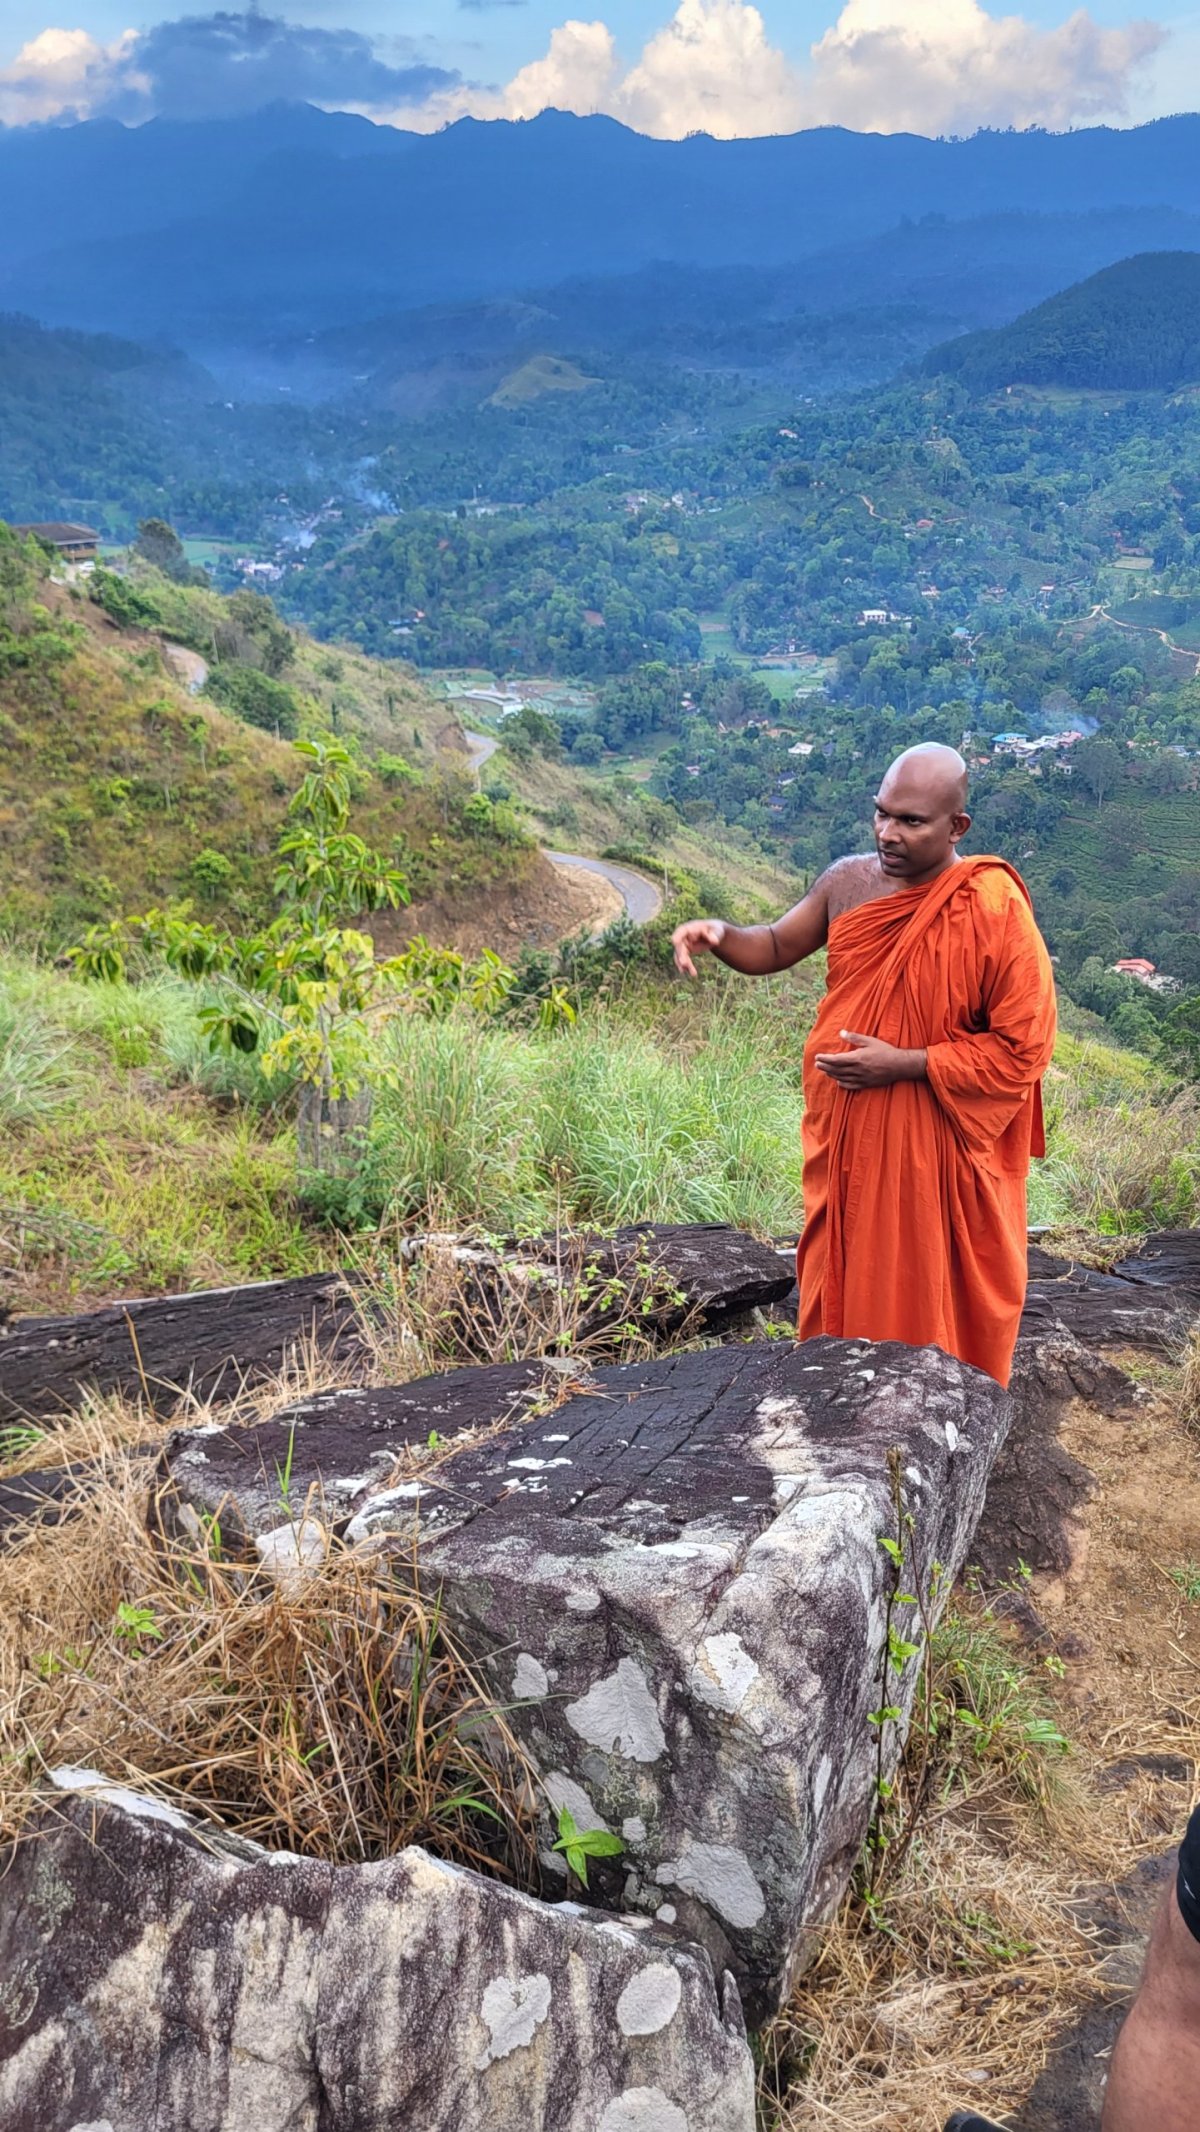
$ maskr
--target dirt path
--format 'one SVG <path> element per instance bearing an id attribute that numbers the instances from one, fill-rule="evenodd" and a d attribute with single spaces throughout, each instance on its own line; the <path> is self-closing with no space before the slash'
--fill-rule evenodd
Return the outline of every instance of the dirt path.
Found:
<path id="1" fill-rule="evenodd" d="M 476 733 L 465 731 L 464 736 L 466 741 L 471 770 L 478 777 L 484 766 L 498 750 L 500 743 L 497 738 Z"/>
<path id="2" fill-rule="evenodd" d="M 1200 1443 L 1180 1422 L 1169 1372 L 1139 1356 L 1127 1365 L 1146 1387 L 1140 1405 L 1107 1415 L 1081 1401 L 1071 1409 L 1061 1431 L 1061 1446 L 1093 1475 L 1095 1490 L 1081 1517 L 1072 1562 L 1063 1578 L 1033 1580 L 1030 1598 L 1066 1671 L 1055 1687 L 1080 1791 L 1071 1840 L 1081 1871 L 1084 1917 L 1097 1936 L 1096 1991 L 1074 2026 L 1058 2038 L 1044 2070 L 1013 2120 L 1015 2132 L 1095 2132 L 1113 2038 L 1140 1970 L 1144 1939 L 1194 1798 L 1200 1749 Z"/>
<path id="3" fill-rule="evenodd" d="M 1149 634 L 1157 638 L 1171 653 L 1192 661 L 1194 676 L 1200 676 L 1200 653 L 1176 643 L 1166 631 L 1153 625 L 1132 623 L 1120 619 L 1111 614 L 1104 603 L 1097 603 L 1090 611 L 1087 619 L 1101 618 L 1118 629 L 1137 634 Z"/>

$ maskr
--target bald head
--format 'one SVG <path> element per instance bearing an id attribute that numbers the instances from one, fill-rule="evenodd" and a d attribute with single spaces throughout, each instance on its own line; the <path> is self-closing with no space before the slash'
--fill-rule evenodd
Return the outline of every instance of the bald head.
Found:
<path id="1" fill-rule="evenodd" d="M 968 797 L 968 775 L 966 761 L 956 749 L 934 742 L 917 743 L 899 755 L 885 773 L 881 792 L 891 785 L 902 785 L 906 791 L 916 785 L 938 804 L 944 804 L 952 814 L 965 811 Z"/>
<path id="2" fill-rule="evenodd" d="M 880 869 L 894 881 L 916 886 L 931 879 L 956 860 L 956 846 L 969 827 L 966 763 L 955 749 L 930 741 L 905 750 L 888 768 L 877 792 L 874 825 Z"/>

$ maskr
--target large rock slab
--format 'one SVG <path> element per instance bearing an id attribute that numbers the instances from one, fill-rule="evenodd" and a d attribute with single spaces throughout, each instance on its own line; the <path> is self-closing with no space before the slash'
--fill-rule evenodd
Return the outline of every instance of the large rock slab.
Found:
<path id="1" fill-rule="evenodd" d="M 359 1309 L 371 1309 L 370 1295 L 348 1275 L 331 1273 L 179 1295 L 118 1302 L 79 1316 L 17 1319 L 0 1331 L 0 1422 L 50 1419 L 75 1407 L 89 1390 L 130 1394 L 164 1417 L 174 1412 L 184 1392 L 206 1400 L 232 1399 L 245 1387 L 275 1376 L 300 1350 L 317 1352 L 332 1363 L 366 1359 Z M 545 1311 L 547 1339 L 559 1314 L 574 1341 L 615 1329 L 631 1317 L 650 1334 L 667 1337 L 686 1322 L 714 1330 L 734 1317 L 779 1303 L 792 1286 L 791 1255 L 724 1224 L 642 1225 L 622 1228 L 610 1236 L 546 1236 L 489 1245 L 425 1235 L 405 1240 L 400 1257 L 410 1266 L 432 1250 L 450 1258 L 458 1291 L 447 1307 L 459 1342 L 485 1354 L 506 1343 L 514 1294 L 522 1292 L 535 1322 L 538 1297 L 569 1296 L 565 1309 Z"/>
<path id="2" fill-rule="evenodd" d="M 1034 1242 L 1029 1247 L 1029 1283 L 1021 1327 L 1021 1341 L 1038 1340 L 1057 1326 L 1086 1346 L 1099 1349 L 1125 1346 L 1172 1351 L 1200 1311 L 1200 1229 L 1152 1234 L 1105 1273 L 1052 1255 Z"/>
<path id="3" fill-rule="evenodd" d="M 141 1399 L 150 1410 L 169 1415 L 188 1392 L 201 1399 L 234 1398 L 243 1387 L 277 1375 L 293 1356 L 312 1347 L 333 1360 L 362 1358 L 364 1351 L 353 1294 L 340 1274 L 322 1274 L 175 1296 L 134 1299 L 77 1316 L 16 1319 L 0 1331 L 0 1422 L 51 1420 L 78 1405 L 88 1391 L 122 1392 Z"/>
<path id="4" fill-rule="evenodd" d="M 383 1863 L 342 1867 L 263 1850 L 84 1772 L 58 1772 L 59 1795 L 5 1862 L 0 1920 L 0 2124 L 14 2132 L 323 2132 L 754 2132 L 752 2067 L 731 1979 L 718 1991 L 703 1951 L 569 1905 L 549 1906 L 409 1848 Z"/>
<path id="5" fill-rule="evenodd" d="M 343 1393 L 264 1430 L 175 1439 L 167 1467 L 185 1509 L 218 1512 L 261 1537 L 282 1525 L 277 1473 L 289 1450 L 293 1510 L 323 1501 L 355 1538 L 390 1540 L 407 1561 L 417 1534 L 423 1578 L 440 1580 L 447 1614 L 492 1686 L 555 1805 L 624 1837 L 624 1863 L 594 1877 L 608 1901 L 676 1921 L 736 1975 L 754 2020 L 777 2003 L 845 1884 L 869 1823 L 876 1773 L 876 1735 L 867 1715 L 886 1699 L 906 1708 L 919 1660 L 882 1697 L 880 1666 L 892 1572 L 879 1536 L 895 1534 L 894 1474 L 913 1525 L 903 1589 L 946 1587 L 965 1560 L 1011 1405 L 995 1382 L 932 1349 L 824 1340 L 720 1347 L 596 1371 L 583 1383 L 548 1384 L 539 1366 L 467 1371 L 349 1400 Z M 499 1427 L 428 1475 L 363 1490 L 357 1413 L 392 1447 L 471 1422 Z M 240 1449 L 244 1481 L 221 1504 Z M 895 1756 L 899 1729 L 888 1727 L 886 1760 Z"/>

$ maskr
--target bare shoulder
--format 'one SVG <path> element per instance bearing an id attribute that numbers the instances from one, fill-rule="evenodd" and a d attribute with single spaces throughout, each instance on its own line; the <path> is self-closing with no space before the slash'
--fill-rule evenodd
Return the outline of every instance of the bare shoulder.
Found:
<path id="1" fill-rule="evenodd" d="M 814 886 L 824 892 L 828 917 L 830 921 L 849 910 L 878 897 L 885 886 L 876 854 L 849 854 L 831 863 Z"/>

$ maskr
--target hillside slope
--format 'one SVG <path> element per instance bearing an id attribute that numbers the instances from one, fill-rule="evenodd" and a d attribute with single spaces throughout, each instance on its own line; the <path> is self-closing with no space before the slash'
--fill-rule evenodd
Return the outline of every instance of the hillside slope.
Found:
<path id="1" fill-rule="evenodd" d="M 467 812 L 473 789 L 458 723 L 406 674 L 315 643 L 282 628 L 268 602 L 241 595 L 230 601 L 143 572 L 139 583 L 98 574 L 95 582 L 116 613 L 107 612 L 82 586 L 53 583 L 45 556 L 0 526 L 0 859 L 0 930 L 60 947 L 89 923 L 189 896 L 211 913 L 254 922 L 270 914 L 273 852 L 299 766 L 287 738 L 250 721 L 265 714 L 286 735 L 335 729 L 352 742 L 360 759 L 354 814 L 355 829 L 406 872 L 415 898 L 435 896 L 452 910 L 536 888 L 550 872 L 513 817 L 473 820 Z M 208 653 L 227 700 L 187 691 L 167 657 L 171 638 Z M 570 898 L 563 898 L 561 931 L 572 923 Z"/>
<path id="2" fill-rule="evenodd" d="M 929 352 L 923 367 L 927 373 L 954 375 L 973 393 L 988 393 L 1015 384 L 1110 390 L 1168 390 L 1200 381 L 1200 256 L 1192 252 L 1154 252 L 1124 260 L 1055 295 L 1004 327 L 963 336 Z"/>

